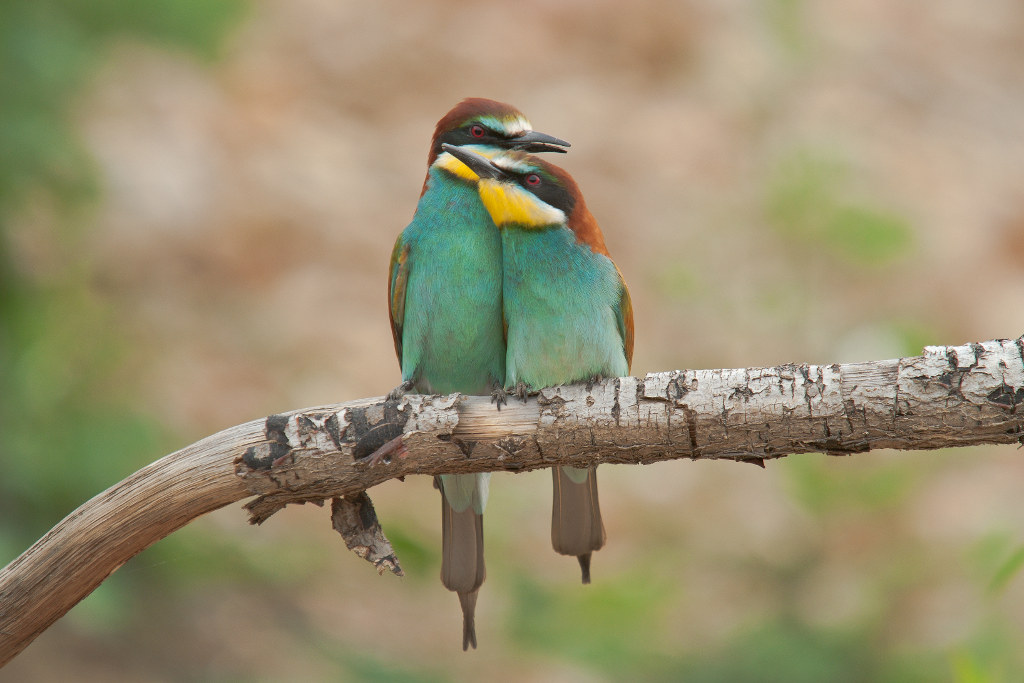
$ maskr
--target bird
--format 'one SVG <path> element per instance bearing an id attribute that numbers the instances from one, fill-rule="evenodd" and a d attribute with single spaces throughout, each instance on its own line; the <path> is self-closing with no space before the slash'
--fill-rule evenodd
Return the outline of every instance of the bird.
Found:
<path id="1" fill-rule="evenodd" d="M 443 145 L 471 149 L 483 156 L 514 148 L 532 152 L 565 152 L 569 142 L 533 130 L 529 120 L 512 105 L 482 98 L 466 98 L 455 106 L 437 122 L 428 154 L 428 169 L 413 219 L 396 239 L 389 266 L 388 303 L 395 348 L 402 371 L 402 384 L 388 396 L 393 399 L 408 391 L 429 394 L 464 393 L 503 396 L 506 349 L 502 314 L 501 237 L 476 193 L 476 175 L 443 149 Z M 476 648 L 475 611 L 478 591 L 485 578 L 482 517 L 488 494 L 489 473 L 441 475 L 434 480 L 442 495 L 442 584 L 458 594 L 463 614 L 463 649 Z M 400 438 L 387 443 L 369 457 L 374 460 L 401 448 Z M 461 444 L 468 455 L 474 443 Z"/>
<path id="2" fill-rule="evenodd" d="M 629 374 L 634 344 L 633 310 L 630 295 L 621 272 L 611 258 L 597 222 L 587 208 L 577 184 L 564 169 L 515 149 L 485 158 L 466 147 L 441 146 L 477 173 L 480 199 L 501 234 L 503 312 L 506 324 L 505 387 L 523 395 L 526 390 Z M 557 553 L 577 556 L 584 584 L 590 583 L 591 555 L 605 544 L 606 536 L 600 511 L 595 467 L 581 468 L 564 466 L 553 469 L 552 544 Z"/>

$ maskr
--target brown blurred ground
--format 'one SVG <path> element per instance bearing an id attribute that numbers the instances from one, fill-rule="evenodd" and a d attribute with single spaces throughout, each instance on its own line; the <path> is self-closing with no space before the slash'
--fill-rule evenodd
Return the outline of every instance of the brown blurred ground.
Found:
<path id="1" fill-rule="evenodd" d="M 102 171 L 105 196 L 87 246 L 98 289 L 114 302 L 122 332 L 134 344 L 132 375 L 140 382 L 139 404 L 163 417 L 188 443 L 223 427 L 287 409 L 384 393 L 399 381 L 385 306 L 385 271 L 393 239 L 413 215 L 433 123 L 462 96 L 485 96 L 517 104 L 540 129 L 572 141 L 572 152 L 560 162 L 575 175 L 631 288 L 636 314 L 635 374 L 667 369 L 867 360 L 915 353 L 919 346 L 1018 336 L 1024 327 L 1024 7 L 1018 2 L 763 2 L 366 3 L 303 0 L 256 3 L 223 60 L 209 69 L 180 55 L 120 44 L 80 109 L 81 125 Z M 985 589 L 984 543 L 1018 544 L 1024 524 L 1023 463 L 1013 447 L 937 453 L 794 458 L 760 470 L 742 465 L 686 462 L 602 471 L 602 495 L 610 543 L 593 561 L 597 590 L 650 592 L 652 640 L 631 650 L 639 662 L 715 649 L 767 615 L 787 615 L 821 631 L 874 620 L 878 649 L 908 657 L 955 658 L 990 622 L 1019 637 L 1024 626 L 1024 579 L 1016 578 L 994 599 Z M 165 630 L 116 645 L 78 628 L 74 613 L 37 641 L 8 670 L 15 680 L 173 680 L 177 659 L 212 678 L 333 679 L 338 660 L 368 656 L 462 680 L 586 680 L 619 675 L 576 655 L 593 625 L 584 612 L 557 622 L 578 632 L 564 650 L 548 650 L 516 631 L 523 574 L 559 595 L 582 593 L 574 563 L 553 555 L 548 544 L 549 477 L 538 474 L 495 477 L 487 522 L 489 576 L 478 607 L 479 652 L 462 655 L 456 597 L 443 590 L 429 561 L 406 579 L 380 578 L 333 539 L 324 509 L 289 510 L 251 530 L 236 506 L 197 523 L 225 539 L 225 553 L 261 547 L 274 571 L 295 576 L 267 598 L 256 583 L 202 582 L 158 618 Z M 772 208 L 804 168 L 829 179 L 826 199 L 897 217 L 910 227 L 910 241 L 877 259 L 852 257 L 832 238 L 786 229 Z M 426 479 L 385 485 L 373 495 L 382 518 L 432 550 L 439 542 L 436 494 Z M 26 237 L 20 243 L 30 267 L 46 272 L 46 249 Z M 829 492 L 851 481 L 883 491 L 881 499 Z M 29 236 L 46 215 L 25 217 L 23 233 Z"/>

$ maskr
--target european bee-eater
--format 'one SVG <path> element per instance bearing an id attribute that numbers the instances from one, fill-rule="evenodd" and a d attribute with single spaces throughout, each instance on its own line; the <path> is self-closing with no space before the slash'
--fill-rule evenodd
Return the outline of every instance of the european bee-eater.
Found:
<path id="1" fill-rule="evenodd" d="M 607 376 L 628 375 L 633 349 L 633 314 L 629 294 L 621 273 L 610 257 L 600 230 L 575 182 L 565 170 L 522 152 L 510 151 L 484 157 L 467 148 L 443 147 L 447 152 L 465 163 L 479 178 L 477 189 L 484 207 L 501 233 L 503 310 L 507 328 L 505 386 L 521 391 Z M 554 490 L 552 520 L 552 544 L 558 553 L 578 556 L 584 583 L 589 583 L 591 553 L 604 546 L 605 534 L 599 507 L 596 468 L 561 467 L 553 469 Z"/>
<path id="2" fill-rule="evenodd" d="M 430 146 L 427 174 L 413 220 L 398 237 L 391 256 L 388 295 L 393 337 L 402 372 L 403 388 L 425 394 L 442 393 L 488 394 L 502 389 L 505 379 L 505 346 L 502 304 L 502 271 L 501 238 L 476 190 L 477 177 L 466 166 L 442 149 L 442 145 L 471 149 L 486 156 L 508 149 L 564 152 L 569 143 L 533 130 L 525 116 L 511 105 L 472 97 L 459 103 L 438 122 Z M 485 578 L 482 515 L 487 500 L 489 473 L 439 476 L 435 482 L 442 492 L 442 582 L 448 589 L 458 593 L 464 617 L 463 649 L 476 645 L 474 616 L 478 590 Z"/>

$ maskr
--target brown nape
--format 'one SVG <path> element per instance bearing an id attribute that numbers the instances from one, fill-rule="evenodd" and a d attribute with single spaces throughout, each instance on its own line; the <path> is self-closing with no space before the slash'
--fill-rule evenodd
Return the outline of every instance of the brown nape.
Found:
<path id="1" fill-rule="evenodd" d="M 596 253 L 611 257 L 603 238 L 603 234 L 596 220 L 587 207 L 581 191 L 571 175 L 560 167 L 545 160 L 534 157 L 530 160 L 536 163 L 557 178 L 559 182 L 571 196 L 573 200 L 572 210 L 567 217 L 568 226 L 576 236 L 577 242 L 588 245 Z"/>

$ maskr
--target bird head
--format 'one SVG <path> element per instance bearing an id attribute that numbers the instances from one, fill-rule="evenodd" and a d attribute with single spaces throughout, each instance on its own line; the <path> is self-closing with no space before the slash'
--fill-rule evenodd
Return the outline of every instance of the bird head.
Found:
<path id="1" fill-rule="evenodd" d="M 601 231 L 587 208 L 577 184 L 565 170 L 541 159 L 517 150 L 504 151 L 482 154 L 471 148 L 442 144 L 443 151 L 458 160 L 478 178 L 477 185 L 480 198 L 496 226 L 502 229 L 513 226 L 529 230 L 565 226 L 574 232 L 578 242 L 586 244 L 595 252 L 608 255 Z"/>
<path id="2" fill-rule="evenodd" d="M 566 224 L 575 202 L 573 194 L 550 170 L 550 166 L 520 151 L 499 151 L 483 154 L 465 147 L 443 144 L 442 149 L 467 167 L 478 179 L 478 192 L 493 221 L 499 228 L 512 225 L 528 228 L 541 228 Z"/>
<path id="3" fill-rule="evenodd" d="M 533 130 L 529 121 L 521 112 L 511 105 L 483 98 L 467 98 L 459 103 L 438 122 L 432 139 L 428 163 L 430 167 L 442 153 L 442 145 L 446 144 L 458 147 L 470 145 L 478 150 L 495 149 L 493 150 L 516 149 L 532 153 L 549 152 L 565 153 L 570 144 L 563 140 Z"/>

